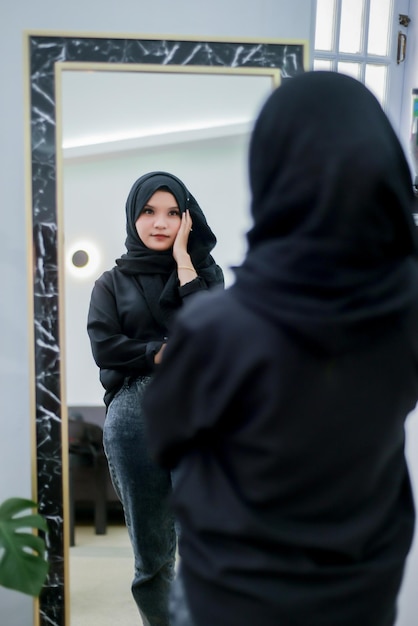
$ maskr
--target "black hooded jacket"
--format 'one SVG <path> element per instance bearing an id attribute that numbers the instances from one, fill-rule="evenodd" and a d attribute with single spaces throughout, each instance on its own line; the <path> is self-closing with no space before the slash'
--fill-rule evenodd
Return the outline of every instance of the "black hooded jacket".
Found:
<path id="1" fill-rule="evenodd" d="M 249 155 L 253 226 L 248 235 L 248 253 L 231 287 L 222 293 L 203 294 L 178 316 L 162 363 L 146 394 L 144 403 L 151 450 L 159 463 L 177 470 L 172 503 L 181 525 L 181 570 L 195 626 L 385 626 L 394 625 L 397 595 L 414 530 L 414 510 L 404 449 L 404 423 L 418 399 L 418 294 L 417 235 L 412 213 L 412 180 L 401 146 L 377 100 L 362 84 L 349 77 L 329 72 L 311 72 L 288 80 L 272 94 L 261 111 L 253 132 Z"/>

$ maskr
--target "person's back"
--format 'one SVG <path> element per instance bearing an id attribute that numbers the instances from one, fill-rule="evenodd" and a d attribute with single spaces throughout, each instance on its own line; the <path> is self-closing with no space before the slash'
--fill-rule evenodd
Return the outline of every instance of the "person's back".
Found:
<path id="1" fill-rule="evenodd" d="M 152 439 L 158 438 L 163 463 L 176 466 L 179 452 L 182 459 L 176 471 L 175 509 L 181 523 L 182 574 L 188 586 L 190 605 L 207 620 L 195 623 L 241 625 L 243 619 L 264 625 L 287 624 L 370 626 L 383 624 L 399 581 L 411 542 L 414 518 L 408 475 L 404 461 L 404 418 L 414 407 L 418 392 L 418 339 L 411 341 L 418 319 L 418 311 L 406 323 L 344 355 L 322 355 L 246 309 L 231 293 L 209 295 L 196 301 L 181 316 L 174 346 L 178 364 L 165 387 L 168 393 L 160 402 L 174 402 L 169 390 L 181 388 L 186 376 L 195 396 L 192 412 L 187 399 L 176 399 L 176 414 L 185 415 L 184 421 L 167 419 L 163 428 L 157 419 L 150 427 Z M 192 343 L 194 360 L 187 360 L 187 371 L 181 366 L 186 340 Z M 215 343 L 218 347 L 215 359 L 209 349 Z M 208 594 L 207 579 L 214 585 Z"/>
<path id="2" fill-rule="evenodd" d="M 392 626 L 395 620 L 396 600 L 414 529 L 414 510 L 404 454 L 404 422 L 418 399 L 418 292 L 417 239 L 412 214 L 412 189 L 408 167 L 398 142 L 377 102 L 360 83 L 342 75 L 316 73 L 293 79 L 273 94 L 261 113 L 252 137 L 250 164 L 254 225 L 248 236 L 249 250 L 243 265 L 236 270 L 236 283 L 224 293 L 201 295 L 179 315 L 157 375 L 144 402 L 152 451 L 161 464 L 177 468 L 173 505 L 181 525 L 181 577 L 195 626 L 241 626 L 245 623 L 276 626 Z M 300 129 L 298 115 L 305 109 L 306 115 Z"/>

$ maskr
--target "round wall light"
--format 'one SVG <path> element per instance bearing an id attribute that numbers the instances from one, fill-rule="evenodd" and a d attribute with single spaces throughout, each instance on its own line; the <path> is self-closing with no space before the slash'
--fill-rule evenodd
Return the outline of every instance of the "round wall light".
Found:
<path id="1" fill-rule="evenodd" d="M 72 276 L 80 278 L 86 278 L 91 276 L 97 272 L 100 260 L 100 255 L 96 247 L 90 242 L 83 241 L 85 242 L 76 242 L 68 249 L 67 256 L 67 269 Z"/>
<path id="2" fill-rule="evenodd" d="M 86 266 L 89 262 L 90 259 L 87 251 L 80 249 L 74 252 L 71 260 L 73 265 L 77 268 L 82 268 Z"/>

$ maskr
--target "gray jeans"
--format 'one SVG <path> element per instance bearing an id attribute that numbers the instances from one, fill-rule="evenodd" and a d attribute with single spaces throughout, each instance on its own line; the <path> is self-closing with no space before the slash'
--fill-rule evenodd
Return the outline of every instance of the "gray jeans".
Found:
<path id="1" fill-rule="evenodd" d="M 132 593 L 141 615 L 144 626 L 170 626 L 168 600 L 171 583 L 174 577 L 176 535 L 173 514 L 168 510 L 167 499 L 171 492 L 171 474 L 157 466 L 150 458 L 147 447 L 141 400 L 150 378 L 140 378 L 131 382 L 127 379 L 110 404 L 108 409 L 104 426 L 104 447 L 114 488 L 122 503 L 127 527 L 134 554 L 134 576 L 132 584 Z"/>

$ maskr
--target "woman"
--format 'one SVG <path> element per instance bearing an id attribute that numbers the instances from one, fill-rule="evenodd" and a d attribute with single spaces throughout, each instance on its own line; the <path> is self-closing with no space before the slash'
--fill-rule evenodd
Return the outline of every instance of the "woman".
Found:
<path id="1" fill-rule="evenodd" d="M 94 284 L 88 317 L 88 331 L 94 358 L 100 369 L 100 379 L 105 391 L 104 401 L 107 408 L 104 430 L 104 446 L 113 483 L 122 503 L 135 558 L 135 574 L 132 586 L 132 592 L 145 626 L 167 626 L 169 622 L 167 604 L 167 594 L 174 570 L 176 539 L 172 515 L 165 502 L 171 489 L 170 472 L 157 467 L 150 458 L 144 436 L 142 397 L 165 348 L 173 319 L 178 309 L 197 292 L 223 285 L 223 273 L 210 254 L 216 243 L 216 239 L 195 199 L 177 177 L 165 172 L 151 172 L 138 179 L 133 185 L 126 202 L 127 252 L 116 261 L 116 266 L 102 275 Z"/>
<path id="2" fill-rule="evenodd" d="M 256 122 L 251 141 L 249 159 L 253 225 L 248 235 L 248 253 L 229 290 L 199 297 L 177 317 L 161 366 L 143 401 L 152 455 L 166 468 L 177 468 L 173 505 L 181 526 L 181 564 L 177 600 L 183 583 L 194 626 L 240 626 L 254 623 L 264 626 L 391 626 L 395 623 L 396 600 L 413 534 L 414 510 L 404 450 L 404 423 L 418 399 L 418 242 L 412 211 L 412 178 L 400 144 L 377 100 L 358 80 L 332 72 L 309 72 L 284 82 L 267 100 Z M 175 625 L 190 623 L 187 617 L 174 620 Z"/>

